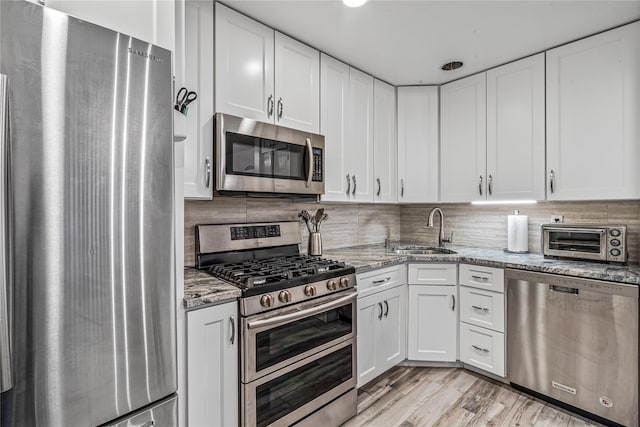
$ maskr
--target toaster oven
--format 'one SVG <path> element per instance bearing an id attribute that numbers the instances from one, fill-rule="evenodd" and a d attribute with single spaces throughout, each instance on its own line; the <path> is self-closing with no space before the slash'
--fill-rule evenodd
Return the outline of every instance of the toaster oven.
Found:
<path id="1" fill-rule="evenodd" d="M 542 228 L 542 252 L 545 257 L 554 257 L 580 259 L 623 263 L 627 261 L 626 225 L 560 224 L 544 224 Z"/>

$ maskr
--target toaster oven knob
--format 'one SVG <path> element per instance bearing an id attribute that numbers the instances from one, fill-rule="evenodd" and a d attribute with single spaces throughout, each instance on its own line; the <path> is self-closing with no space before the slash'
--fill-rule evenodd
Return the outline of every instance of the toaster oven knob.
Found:
<path id="1" fill-rule="evenodd" d="M 620 236 L 621 233 L 620 230 L 616 229 L 611 229 L 609 233 L 611 236 L 616 237 Z"/>
<path id="2" fill-rule="evenodd" d="M 306 285 L 304 289 L 304 294 L 309 297 L 315 296 L 316 294 L 316 290 L 315 286 L 310 285 Z"/>
<path id="3" fill-rule="evenodd" d="M 610 254 L 615 257 L 620 256 L 621 252 L 619 249 L 615 248 L 610 250 Z"/>
<path id="4" fill-rule="evenodd" d="M 350 281 L 348 277 L 344 277 L 340 279 L 340 286 L 341 288 L 345 288 L 349 287 Z"/>
<path id="5" fill-rule="evenodd" d="M 272 305 L 273 307 L 274 299 L 270 294 L 266 294 L 261 297 L 260 300 L 261 305 L 266 308 L 270 308 Z"/>
<path id="6" fill-rule="evenodd" d="M 287 303 L 291 302 L 292 297 L 291 292 L 287 290 L 284 290 L 279 293 L 279 300 L 283 303 Z"/>
<path id="7" fill-rule="evenodd" d="M 612 239 L 610 243 L 611 243 L 612 246 L 620 246 L 621 242 L 620 240 L 616 239 Z"/>
<path id="8" fill-rule="evenodd" d="M 330 290 L 336 290 L 337 288 L 337 282 L 334 280 L 329 280 L 327 283 L 327 289 Z"/>

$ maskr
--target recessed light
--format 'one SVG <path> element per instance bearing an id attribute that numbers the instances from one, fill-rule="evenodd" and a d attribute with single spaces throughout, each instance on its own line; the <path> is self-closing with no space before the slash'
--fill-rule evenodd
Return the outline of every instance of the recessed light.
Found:
<path id="1" fill-rule="evenodd" d="M 460 68 L 463 66 L 463 62 L 459 61 L 451 61 L 441 66 L 441 69 L 445 71 L 452 71 Z"/>
<path id="2" fill-rule="evenodd" d="M 351 7 L 358 7 L 363 5 L 368 0 L 343 0 L 343 2 L 346 6 Z"/>

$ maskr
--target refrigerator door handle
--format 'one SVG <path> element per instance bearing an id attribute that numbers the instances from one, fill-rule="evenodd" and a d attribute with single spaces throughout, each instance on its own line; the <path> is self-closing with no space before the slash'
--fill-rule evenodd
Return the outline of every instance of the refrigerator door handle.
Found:
<path id="1" fill-rule="evenodd" d="M 6 249 L 7 239 L 6 219 L 7 203 L 7 158 L 9 135 L 9 117 L 8 84 L 6 76 L 0 74 L 0 392 L 7 391 L 13 387 L 12 371 L 11 349 L 10 306 L 10 300 L 8 284 Z"/>

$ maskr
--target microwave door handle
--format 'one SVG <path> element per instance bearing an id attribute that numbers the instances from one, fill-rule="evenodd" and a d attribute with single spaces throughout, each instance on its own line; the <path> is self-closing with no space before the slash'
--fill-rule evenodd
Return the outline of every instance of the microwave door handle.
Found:
<path id="1" fill-rule="evenodd" d="M 313 153 L 312 149 L 311 140 L 310 138 L 306 138 L 306 142 L 308 161 L 308 167 L 306 185 L 307 188 L 311 186 L 311 183 L 313 175 Z"/>
<path id="2" fill-rule="evenodd" d="M 7 391 L 13 387 L 11 356 L 11 343 L 12 339 L 10 322 L 11 308 L 11 297 L 9 293 L 9 276 L 7 270 L 7 220 L 6 216 L 7 208 L 8 165 L 7 158 L 9 140 L 10 136 L 9 121 L 8 83 L 6 76 L 0 74 L 0 392 Z"/>

